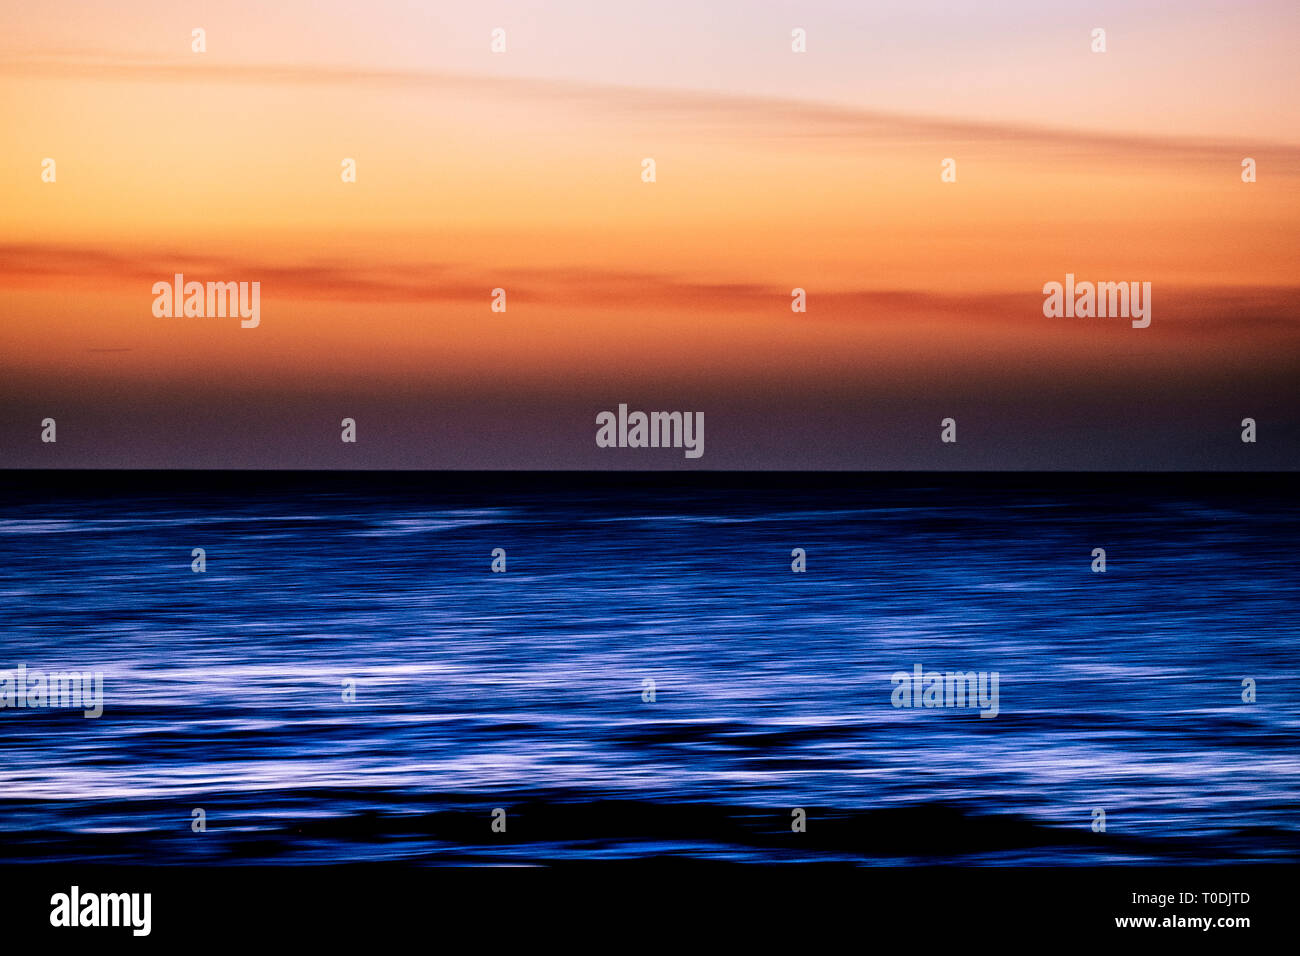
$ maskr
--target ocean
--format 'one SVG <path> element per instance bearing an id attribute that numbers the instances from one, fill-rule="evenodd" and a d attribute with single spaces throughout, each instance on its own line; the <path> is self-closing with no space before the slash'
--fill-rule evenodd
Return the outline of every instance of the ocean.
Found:
<path id="1" fill-rule="evenodd" d="M 1300 859 L 1300 697 L 1296 482 L 1280 475 L 703 474 L 9 473 L 0 484 L 0 670 L 97 672 L 103 679 L 103 716 L 53 706 L 0 708 L 0 861 L 176 864 L 305 863 L 388 860 L 435 864 L 541 864 L 580 860 L 688 858 L 772 863 L 829 859 L 871 865 L 1257 862 Z M 968 707 L 896 706 L 894 674 L 921 672 L 997 674 L 997 716 Z"/>

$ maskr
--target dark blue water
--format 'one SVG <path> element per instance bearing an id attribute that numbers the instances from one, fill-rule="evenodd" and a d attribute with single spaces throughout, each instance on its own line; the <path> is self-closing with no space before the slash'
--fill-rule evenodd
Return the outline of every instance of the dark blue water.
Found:
<path id="1" fill-rule="evenodd" d="M 95 721 L 68 710 L 0 709 L 0 860 L 296 863 L 372 859 L 503 862 L 679 856 L 768 861 L 826 859 L 885 864 L 1259 861 L 1300 856 L 1300 670 L 1297 664 L 1299 514 L 1291 497 L 1224 493 L 1092 493 L 1072 485 L 1007 488 L 953 478 L 748 489 L 742 475 L 731 485 L 668 490 L 606 486 L 432 491 L 278 486 L 265 492 L 24 495 L 0 505 L 0 666 L 103 671 L 104 715 Z M 971 708 L 904 709 L 891 706 L 891 673 L 924 669 L 999 672 L 999 715 L 988 720 Z M 1107 549 L 1107 573 L 1090 571 L 1092 548 Z M 207 572 L 191 572 L 191 549 L 206 548 Z M 807 573 L 791 573 L 794 547 L 807 549 Z M 506 549 L 507 573 L 491 573 L 491 551 Z M 793 807 L 806 809 L 807 832 L 791 832 Z M 1242 702 L 1242 679 L 1257 681 L 1257 701 Z M 191 831 L 193 809 L 207 812 L 207 832 Z M 490 828 L 496 807 L 506 810 L 506 833 Z M 1093 832 L 1094 808 L 1106 811 L 1106 831 Z M 344 681 L 356 681 L 356 702 L 343 701 Z"/>

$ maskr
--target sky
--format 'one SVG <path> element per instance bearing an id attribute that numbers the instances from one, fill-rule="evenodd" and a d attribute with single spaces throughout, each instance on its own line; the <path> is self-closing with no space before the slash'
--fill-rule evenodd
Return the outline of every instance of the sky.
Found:
<path id="1" fill-rule="evenodd" d="M 1294 81 L 1300 21 L 1296 4 L 1034 3 L 658 3 L 650 7 L 580 3 L 129 3 L 6 4 L 0 72 L 0 467 L 722 468 L 1293 468 L 1300 459 L 1300 280 L 1300 94 Z M 706 453 L 597 448 L 595 416 L 617 406 L 705 413 Z M 1151 282 L 1153 322 L 1043 316 L 1043 286 L 1070 273 L 1082 280 Z M 179 273 L 198 281 L 260 281 L 261 323 L 251 330 L 225 317 L 156 317 L 152 286 Z M 357 420 L 357 443 L 340 442 L 341 418 Z M 943 418 L 957 420 L 957 443 L 939 442 Z M 1257 443 L 1239 440 L 1244 417 L 1258 420 Z M 58 442 L 40 441 L 45 417 L 58 420 Z M 807 53 L 791 52 L 794 28 L 807 30 Z M 1242 182 L 1243 158 L 1256 160 L 1257 182 Z M 791 311 L 793 289 L 806 290 L 807 312 Z M 505 53 L 491 52 L 493 29 L 505 29 Z M 356 160 L 356 182 L 341 180 L 342 160 Z M 192 29 L 205 30 L 206 52 L 192 52 Z M 495 288 L 506 290 L 506 312 L 491 311 Z M 1106 30 L 1106 52 L 1091 51 L 1096 27 Z M 643 159 L 654 158 L 656 181 L 642 181 Z M 955 160 L 956 182 L 941 179 L 943 160 Z M 55 160 L 55 182 L 42 181 L 43 159 Z"/>

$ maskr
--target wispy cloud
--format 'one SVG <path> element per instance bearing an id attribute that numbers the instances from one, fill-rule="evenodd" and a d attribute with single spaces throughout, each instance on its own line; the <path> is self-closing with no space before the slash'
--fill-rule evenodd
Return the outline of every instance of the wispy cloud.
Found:
<path id="1" fill-rule="evenodd" d="M 376 304 L 413 303 L 486 303 L 494 286 L 508 285 L 510 302 L 623 311 L 647 307 L 663 311 L 762 313 L 804 323 L 827 320 L 880 321 L 896 316 L 975 314 L 999 324 L 1040 324 L 1042 296 L 1036 285 L 1020 291 L 947 293 L 918 289 L 837 289 L 812 292 L 815 308 L 809 313 L 790 312 L 790 289 L 775 284 L 695 281 L 672 274 L 571 267 L 484 270 L 453 263 L 356 264 L 343 261 L 278 262 L 207 254 L 196 250 L 164 249 L 125 252 L 80 245 L 0 243 L 0 286 L 40 288 L 78 284 L 99 291 L 134 289 L 144 298 L 152 284 L 180 272 L 197 282 L 234 277 L 262 282 L 263 296 L 272 301 L 341 301 Z M 1162 305 L 1184 331 L 1235 334 L 1247 321 L 1254 334 L 1272 331 L 1300 332 L 1300 286 L 1203 286 L 1162 288 Z M 582 290 L 576 302 L 572 290 Z"/>
<path id="2" fill-rule="evenodd" d="M 563 104 L 586 111 L 626 117 L 632 114 L 667 123 L 688 124 L 693 133 L 710 133 L 724 137 L 757 137 L 790 141 L 926 143 L 979 143 L 1014 151 L 1045 150 L 1060 159 L 1127 160 L 1164 157 L 1181 165 L 1234 160 L 1246 155 L 1267 159 L 1272 175 L 1300 174 L 1300 147 L 1286 144 L 1182 137 L 1117 134 L 1104 131 L 964 120 L 874 111 L 810 101 L 701 91 L 656 89 L 575 81 L 480 74 L 308 64 L 234 63 L 88 53 L 18 57 L 0 61 L 0 75 L 101 80 L 145 80 L 173 84 L 186 83 L 401 89 L 417 89 L 457 98 L 480 97 Z"/>

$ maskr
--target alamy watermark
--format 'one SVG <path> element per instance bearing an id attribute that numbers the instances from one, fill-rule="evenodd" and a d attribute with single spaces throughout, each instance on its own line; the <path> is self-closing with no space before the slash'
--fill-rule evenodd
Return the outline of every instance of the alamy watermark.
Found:
<path id="1" fill-rule="evenodd" d="M 260 282 L 211 282 L 185 281 L 183 273 L 176 273 L 172 282 L 162 281 L 154 283 L 151 290 L 155 298 L 152 309 L 153 315 L 160 318 L 191 317 L 241 317 L 241 328 L 252 329 L 260 325 Z"/>
<path id="2" fill-rule="evenodd" d="M 103 673 L 72 671 L 64 672 L 29 670 L 25 664 L 19 664 L 16 671 L 0 670 L 0 709 L 82 709 L 84 718 L 93 719 L 100 717 L 103 712 Z"/>
<path id="3" fill-rule="evenodd" d="M 891 703 L 896 708 L 972 708 L 979 707 L 981 718 L 995 718 L 999 711 L 999 672 L 925 672 L 921 664 L 916 663 L 912 672 L 898 671 L 891 676 L 891 681 L 895 686 L 891 696 Z"/>
<path id="4" fill-rule="evenodd" d="M 599 448 L 685 448 L 685 458 L 698 459 L 704 454 L 704 412 L 657 411 L 648 413 L 641 411 L 628 411 L 627 404 L 619 404 L 617 413 L 603 410 L 596 417 L 597 430 L 596 443 Z"/>
<path id="5" fill-rule="evenodd" d="M 1074 273 L 1066 273 L 1064 284 L 1052 280 L 1043 285 L 1044 300 L 1043 313 L 1045 317 L 1066 317 L 1131 318 L 1132 328 L 1147 328 L 1151 323 L 1151 282 L 1076 282 Z"/>
<path id="6" fill-rule="evenodd" d="M 79 886 L 73 885 L 67 893 L 56 893 L 50 898 L 51 911 L 49 920 L 51 927 L 62 928 L 88 927 L 93 928 L 130 928 L 134 937 L 147 937 L 151 932 L 152 893 L 104 893 L 82 892 Z"/>

